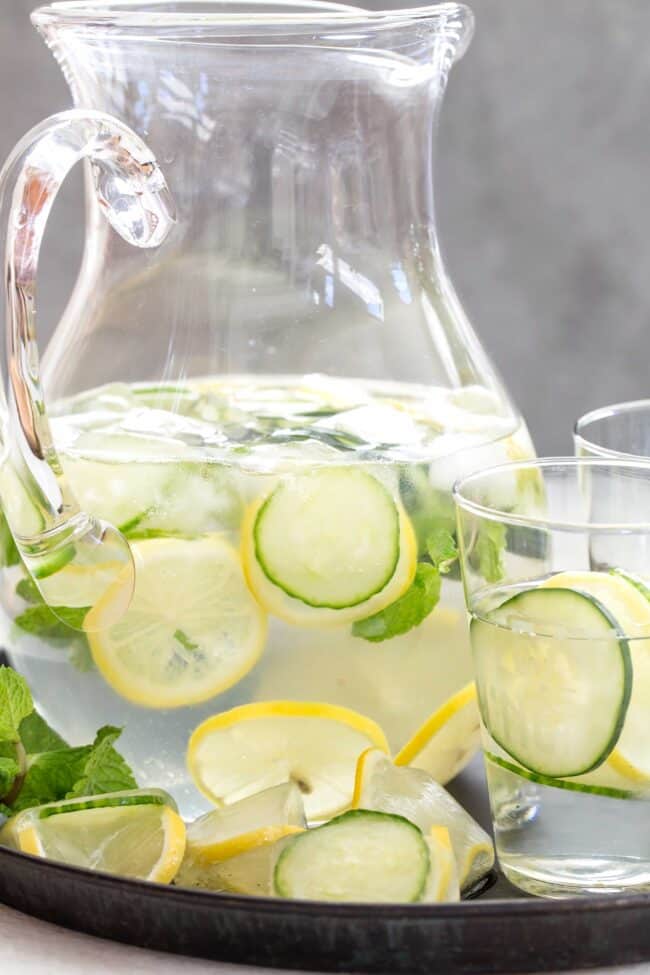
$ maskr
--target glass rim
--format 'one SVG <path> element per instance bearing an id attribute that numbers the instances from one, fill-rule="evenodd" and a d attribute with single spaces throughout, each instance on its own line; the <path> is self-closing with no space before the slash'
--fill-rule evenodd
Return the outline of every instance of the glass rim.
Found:
<path id="1" fill-rule="evenodd" d="M 488 520 L 520 527 L 543 528 L 565 532 L 584 533 L 596 530 L 603 534 L 650 534 L 650 513 L 646 521 L 608 522 L 593 520 L 585 521 L 522 514 L 507 511 L 472 500 L 463 493 L 466 487 L 481 480 L 511 472 L 530 470 L 549 470 L 566 471 L 590 468 L 601 468 L 611 470 L 644 471 L 650 480 L 650 458 L 630 459 L 620 458 L 613 459 L 555 456 L 514 462 L 484 468 L 457 480 L 453 487 L 453 498 L 457 507 Z"/>
<path id="2" fill-rule="evenodd" d="M 585 435 L 585 428 L 592 424 L 601 420 L 626 414 L 631 414 L 645 410 L 650 411 L 650 398 L 620 402 L 593 409 L 582 415 L 576 420 L 573 430 L 574 440 L 595 451 L 603 458 L 620 459 L 626 459 L 636 462 L 650 461 L 650 456 L 603 446 Z"/>
<path id="3" fill-rule="evenodd" d="M 56 0 L 35 9 L 31 15 L 32 22 L 38 27 L 72 25 L 94 28 L 98 27 L 147 28 L 187 27 L 224 28 L 240 25 L 253 32 L 267 26 L 340 28 L 349 29 L 352 25 L 379 28 L 401 26 L 429 19 L 454 18 L 466 21 L 470 34 L 474 15 L 465 3 L 454 0 L 442 0 L 423 6 L 379 10 L 375 11 L 351 5 L 325 0 Z"/>

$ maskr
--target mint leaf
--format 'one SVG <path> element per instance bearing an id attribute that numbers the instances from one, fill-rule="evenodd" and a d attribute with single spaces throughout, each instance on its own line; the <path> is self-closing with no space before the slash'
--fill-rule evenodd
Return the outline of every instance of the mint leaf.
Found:
<path id="1" fill-rule="evenodd" d="M 28 759 L 25 777 L 19 794 L 12 807 L 14 812 L 51 802 L 64 799 L 84 773 L 85 767 L 92 751 L 92 745 L 73 748 L 66 748 L 33 756 Z"/>
<path id="2" fill-rule="evenodd" d="M 437 530 L 443 530 L 452 536 L 456 529 L 454 506 L 450 493 L 441 491 L 432 486 L 429 479 L 428 466 L 415 466 L 401 474 L 399 483 L 401 498 L 415 531 L 418 543 L 418 553 L 420 557 L 427 554 L 430 535 Z"/>
<path id="3" fill-rule="evenodd" d="M 119 729 L 107 727 L 99 731 L 92 745 L 70 748 L 63 748 L 32 756 L 28 759 L 26 774 L 17 798 L 12 807 L 14 812 L 65 799 L 136 788 L 137 784 L 128 765 L 112 746 L 121 733 Z"/>
<path id="4" fill-rule="evenodd" d="M 67 794 L 65 798 L 75 798 L 137 788 L 137 783 L 127 763 L 112 746 L 122 733 L 120 729 L 108 726 L 98 732 L 82 774 Z"/>
<path id="5" fill-rule="evenodd" d="M 69 641 L 71 637 L 68 627 L 78 630 L 82 629 L 84 620 L 90 607 L 55 607 L 57 616 L 45 603 L 31 606 L 13 620 L 16 626 L 28 633 L 41 636 L 45 639 L 53 640 L 60 639 Z"/>
<path id="6" fill-rule="evenodd" d="M 19 730 L 21 742 L 25 751 L 28 755 L 33 755 L 68 748 L 67 744 L 61 736 L 51 728 L 38 712 L 35 710 L 21 722 Z"/>
<path id="7" fill-rule="evenodd" d="M 0 666 L 0 740 L 15 742 L 19 740 L 19 728 L 22 720 L 34 710 L 34 704 L 27 683 L 17 672 L 5 666 Z"/>
<path id="8" fill-rule="evenodd" d="M 68 658 L 72 666 L 80 673 L 86 673 L 95 669 L 95 665 L 87 639 L 79 633 L 68 646 Z"/>
<path id="9" fill-rule="evenodd" d="M 407 632 L 421 623 L 435 607 L 439 600 L 441 584 L 440 574 L 437 568 L 426 563 L 420 563 L 417 567 L 413 583 L 404 595 L 383 610 L 365 619 L 354 623 L 352 629 L 353 635 L 374 642 L 379 642 Z"/>
<path id="10" fill-rule="evenodd" d="M 17 594 L 27 602 L 32 604 L 14 620 L 15 625 L 25 632 L 35 635 L 52 644 L 59 645 L 68 650 L 71 664 L 80 672 L 86 672 L 93 669 L 94 665 L 86 636 L 80 631 L 88 611 L 87 607 L 56 607 L 57 612 L 70 627 L 78 632 L 72 632 L 52 611 L 43 601 L 35 584 L 29 579 L 21 579 L 16 587 Z"/>
<path id="11" fill-rule="evenodd" d="M 19 763 L 14 759 L 10 758 L 0 757 L 0 798 L 7 796 L 11 791 L 14 783 L 20 771 Z"/>
<path id="12" fill-rule="evenodd" d="M 174 634 L 174 638 L 182 647 L 190 652 L 193 652 L 199 650 L 199 645 L 194 642 L 181 630 L 177 629 Z"/>
<path id="13" fill-rule="evenodd" d="M 506 573 L 503 564 L 503 555 L 506 545 L 506 526 L 498 522 L 484 520 L 480 524 L 476 541 L 470 559 L 472 565 L 484 579 L 487 583 L 495 583 L 501 581 Z"/>
<path id="14" fill-rule="evenodd" d="M 33 604 L 43 603 L 44 601 L 34 581 L 29 577 L 25 577 L 20 579 L 16 586 L 16 594 L 26 602 Z"/>
<path id="15" fill-rule="evenodd" d="M 1 802 L 0 803 L 0 822 L 2 819 L 2 817 L 8 818 L 12 815 L 12 811 L 8 806 Z"/>
<path id="16" fill-rule="evenodd" d="M 442 528 L 438 528 L 431 532 L 427 539 L 427 551 L 434 567 L 441 573 L 446 574 L 449 570 L 451 566 L 458 558 L 458 551 L 454 537 L 446 530 Z"/>

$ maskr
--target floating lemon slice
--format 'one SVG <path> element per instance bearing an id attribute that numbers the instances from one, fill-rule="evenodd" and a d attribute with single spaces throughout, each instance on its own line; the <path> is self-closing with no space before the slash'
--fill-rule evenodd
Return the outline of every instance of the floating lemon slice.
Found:
<path id="1" fill-rule="evenodd" d="M 352 622 L 376 613 L 398 599 L 412 584 L 417 562 L 417 542 L 408 516 L 383 484 L 371 474 L 349 467 L 333 467 L 286 479 L 270 496 L 249 507 L 242 529 L 244 567 L 250 588 L 267 611 L 291 623 L 318 627 Z"/>
<path id="2" fill-rule="evenodd" d="M 316 702 L 279 701 L 249 704 L 218 714 L 202 723 L 191 736 L 187 759 L 189 770 L 198 788 L 217 805 L 230 804 L 278 784 L 293 781 L 301 791 L 308 821 L 322 820 L 349 806 L 353 791 L 357 758 L 367 747 L 374 746 L 381 753 L 389 751 L 383 731 L 370 719 L 350 709 Z"/>
<path id="3" fill-rule="evenodd" d="M 120 801 L 116 794 L 84 800 L 75 800 L 39 807 L 19 814 L 3 828 L 9 830 L 17 848 L 23 852 L 80 867 L 162 883 L 171 883 L 180 867 L 184 855 L 186 839 L 184 822 L 172 807 L 159 794 L 129 793 L 131 801 Z"/>
<path id="4" fill-rule="evenodd" d="M 465 890 L 475 885 L 494 865 L 494 849 L 490 837 L 441 785 L 422 769 L 395 765 L 386 755 L 372 747 L 361 755 L 357 767 L 352 804 L 353 808 L 374 810 L 404 816 L 420 828 L 426 837 L 434 826 L 446 827 L 449 831 L 458 871 L 460 887 Z"/>
<path id="5" fill-rule="evenodd" d="M 558 573 L 541 583 L 543 588 L 567 588 L 576 590 L 598 599 L 617 621 L 628 641 L 633 673 L 631 696 L 620 735 L 614 748 L 601 768 L 609 768 L 632 788 L 650 784 L 650 723 L 647 718 L 650 708 L 650 601 L 641 589 L 642 583 L 618 571 L 613 573 L 583 571 Z"/>
<path id="6" fill-rule="evenodd" d="M 408 765 L 422 769 L 443 785 L 456 776 L 469 762 L 480 746 L 480 721 L 475 684 L 471 682 L 450 698 L 433 714 L 424 723 L 396 756 L 394 760 L 396 766 Z"/>
<path id="7" fill-rule="evenodd" d="M 103 624 L 104 615 L 110 617 L 111 603 L 110 595 L 101 600 L 87 616 L 85 622 L 93 658 L 104 679 L 124 698 L 142 706 L 154 708 L 175 708 L 204 701 L 230 688 L 245 676 L 258 661 L 266 641 L 266 617 L 247 588 L 237 551 L 217 535 L 196 540 L 156 539 L 138 542 L 131 545 L 136 567 L 136 585 L 131 605 L 119 622 L 106 628 Z"/>
<path id="8" fill-rule="evenodd" d="M 243 854 L 264 844 L 268 844 L 306 828 L 304 806 L 300 789 L 293 783 L 286 783 L 258 793 L 227 806 L 219 808 L 199 818 L 189 825 L 187 831 L 187 852 L 189 856 L 212 864 Z"/>

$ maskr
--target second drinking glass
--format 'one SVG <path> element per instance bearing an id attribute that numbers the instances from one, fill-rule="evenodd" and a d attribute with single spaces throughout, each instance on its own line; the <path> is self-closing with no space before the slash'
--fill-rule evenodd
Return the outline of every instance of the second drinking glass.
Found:
<path id="1" fill-rule="evenodd" d="M 502 869 L 512 882 L 529 892 L 551 896 L 650 889 L 650 836 L 648 826 L 650 783 L 650 555 L 650 463 L 553 458 L 493 468 L 467 477 L 455 487 L 459 543 L 482 725 L 484 751 L 497 849 Z"/>

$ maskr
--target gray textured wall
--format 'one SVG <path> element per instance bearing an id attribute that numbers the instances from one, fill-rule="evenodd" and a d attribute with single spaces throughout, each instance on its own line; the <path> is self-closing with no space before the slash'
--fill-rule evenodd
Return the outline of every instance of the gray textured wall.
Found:
<path id="1" fill-rule="evenodd" d="M 650 307 L 650 132 L 650 2 L 640 0 L 472 0 L 477 17 L 476 41 L 451 78 L 441 129 L 437 176 L 439 230 L 450 270 L 473 322 L 529 421 L 540 452 L 562 452 L 570 449 L 569 429 L 575 415 L 598 404 L 650 394 L 648 375 Z M 24 131 L 43 116 L 69 105 L 69 95 L 57 67 L 30 25 L 28 15 L 36 0 L 3 0 L 0 24 L 0 155 L 4 156 Z M 56 320 L 73 281 L 80 251 L 79 180 L 68 184 L 54 218 L 44 256 L 41 329 L 44 336 Z"/>

